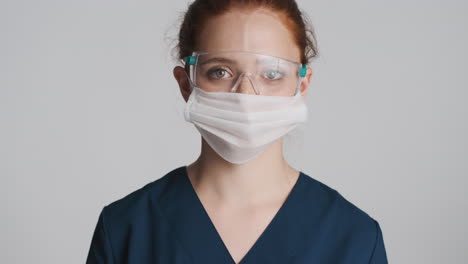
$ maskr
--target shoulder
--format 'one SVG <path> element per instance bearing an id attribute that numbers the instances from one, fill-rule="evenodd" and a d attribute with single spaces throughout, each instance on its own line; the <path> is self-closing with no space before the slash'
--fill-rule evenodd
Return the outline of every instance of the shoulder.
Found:
<path id="1" fill-rule="evenodd" d="M 103 211 L 106 218 L 116 221 L 131 220 L 130 218 L 136 218 L 141 215 L 151 213 L 159 207 L 158 204 L 161 198 L 171 189 L 170 187 L 176 183 L 174 178 L 180 177 L 181 171 L 184 167 L 183 166 L 174 169 L 168 172 L 160 178 L 144 185 L 140 188 L 104 206 Z"/>
<path id="2" fill-rule="evenodd" d="M 161 199 L 165 199 L 170 192 L 177 188 L 171 187 L 178 184 L 182 170 L 186 167 L 179 167 L 167 173 L 160 178 L 144 185 L 140 188 L 107 205 L 102 208 L 91 244 L 88 262 L 100 260 L 99 263 L 106 259 L 105 263 L 111 263 L 110 259 L 119 260 L 115 263 L 121 263 L 122 261 L 139 262 L 135 260 L 146 256 L 147 252 L 151 252 L 153 243 L 164 245 L 167 249 L 176 247 L 178 244 L 166 243 L 167 238 L 171 236 L 171 232 L 168 221 L 163 215 L 161 208 Z M 148 234 L 159 234 L 154 237 L 149 237 Z"/>
<path id="3" fill-rule="evenodd" d="M 345 218 L 348 224 L 357 225 L 375 225 L 374 223 L 375 219 L 362 209 L 345 197 L 338 191 L 330 186 L 312 177 L 307 174 L 303 173 L 306 177 L 305 177 L 306 187 L 305 185 L 306 194 L 309 198 L 317 200 L 322 209 L 330 212 L 334 214 L 333 219 L 337 220 Z"/>
<path id="4" fill-rule="evenodd" d="M 345 241 L 352 244 L 366 249 L 371 253 L 381 235 L 380 227 L 378 221 L 362 209 L 346 198 L 338 191 L 326 184 L 306 174 L 305 186 L 307 201 L 314 207 L 310 209 L 315 211 L 315 215 L 320 218 L 320 222 L 325 232 L 332 237 L 335 237 L 337 241 Z"/>

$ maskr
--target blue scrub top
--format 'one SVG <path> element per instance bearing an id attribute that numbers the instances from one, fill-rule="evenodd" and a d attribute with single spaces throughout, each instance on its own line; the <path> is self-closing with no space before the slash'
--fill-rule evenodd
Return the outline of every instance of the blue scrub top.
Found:
<path id="1" fill-rule="evenodd" d="M 186 166 L 181 166 L 169 172 L 161 178 L 150 183 L 120 199 L 104 206 L 99 216 L 93 235 L 86 264 L 115 264 L 119 263 L 142 264 L 236 264 L 231 256 L 198 197 L 187 175 Z M 335 264 L 388 263 L 381 229 L 378 222 L 363 211 L 344 198 L 335 190 L 300 171 L 299 177 L 286 200 L 269 224 L 239 264 L 277 264 L 295 263 L 300 264 L 325 263 Z"/>

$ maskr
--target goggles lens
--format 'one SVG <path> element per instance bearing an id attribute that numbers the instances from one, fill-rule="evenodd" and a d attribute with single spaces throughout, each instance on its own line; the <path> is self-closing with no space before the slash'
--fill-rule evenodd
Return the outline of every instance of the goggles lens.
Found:
<path id="1" fill-rule="evenodd" d="M 304 74 L 305 68 L 303 64 L 272 56 L 249 52 L 229 51 L 223 52 L 194 52 L 192 56 L 186 57 L 185 62 L 190 66 L 190 78 L 193 85 L 207 91 L 214 92 L 235 92 L 241 89 L 251 89 L 255 94 L 264 95 L 293 96 L 299 87 L 301 81 Z"/>

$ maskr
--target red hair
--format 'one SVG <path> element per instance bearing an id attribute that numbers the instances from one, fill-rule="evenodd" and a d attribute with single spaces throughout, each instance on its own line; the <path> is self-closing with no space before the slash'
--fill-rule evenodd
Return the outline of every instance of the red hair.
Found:
<path id="1" fill-rule="evenodd" d="M 196 0 L 189 5 L 185 14 L 179 30 L 178 42 L 176 47 L 178 51 L 178 58 L 181 59 L 192 54 L 196 45 L 197 36 L 205 21 L 211 17 L 223 14 L 233 7 L 252 8 L 258 7 L 265 8 L 275 11 L 284 17 L 285 24 L 292 34 L 294 40 L 301 52 L 301 63 L 307 64 L 310 60 L 318 55 L 315 33 L 311 25 L 307 23 L 307 19 L 303 13 L 299 9 L 295 0 Z"/>

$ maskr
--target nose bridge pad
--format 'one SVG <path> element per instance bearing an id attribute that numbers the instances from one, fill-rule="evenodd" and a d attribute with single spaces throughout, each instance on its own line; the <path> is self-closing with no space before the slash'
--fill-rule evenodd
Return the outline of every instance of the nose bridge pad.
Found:
<path id="1" fill-rule="evenodd" d="M 237 89 L 240 84 L 240 83 L 244 77 L 245 76 L 247 76 L 254 90 L 257 95 L 259 94 L 259 91 L 257 87 L 256 88 L 256 83 L 254 79 L 253 78 L 253 74 L 249 72 L 243 72 L 238 78 L 236 81 L 236 82 L 232 88 L 231 87 L 231 92 L 237 91 Z"/>

